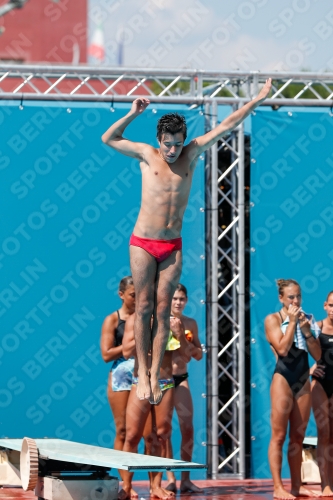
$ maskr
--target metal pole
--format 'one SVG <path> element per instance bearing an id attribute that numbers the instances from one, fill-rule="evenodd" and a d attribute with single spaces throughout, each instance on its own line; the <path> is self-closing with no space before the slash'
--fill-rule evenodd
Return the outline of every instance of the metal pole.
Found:
<path id="1" fill-rule="evenodd" d="M 211 336 L 212 344 L 211 342 L 212 383 L 212 429 L 211 433 L 212 439 L 211 447 L 212 451 L 212 479 L 216 479 L 218 472 L 218 392 L 218 305 L 217 301 L 218 295 L 218 189 L 217 183 L 218 175 L 218 147 L 216 142 L 211 149 L 211 242 L 211 298 L 212 302 L 211 307 L 212 319 L 211 323 L 212 329 Z M 216 127 L 217 123 L 217 102 L 214 100 L 211 107 L 212 111 L 212 128 Z"/>
<path id="2" fill-rule="evenodd" d="M 238 316 L 237 303 L 237 281 L 235 281 L 232 287 L 232 307 L 231 305 L 233 323 L 231 330 L 231 338 L 234 338 L 237 332 Z M 238 182 L 235 167 L 231 173 L 231 199 L 234 206 L 237 206 Z M 235 380 L 238 381 L 238 355 L 236 342 L 232 342 L 232 374 Z M 231 230 L 232 240 L 231 247 L 232 245 L 232 260 L 235 264 L 237 262 L 238 238 L 238 233 L 236 230 L 236 225 L 234 225 Z M 234 404 L 232 406 L 232 432 L 233 436 L 237 436 L 239 421 L 238 416 L 239 410 L 238 405 Z M 232 134 L 232 146 L 234 151 L 238 150 L 238 144 L 235 130 Z M 232 460 L 233 472 L 237 473 L 239 468 L 237 462 L 239 458 L 235 454 Z M 233 220 L 237 217 L 238 213 L 233 207 L 230 213 L 232 213 L 231 220 Z M 237 387 L 232 382 L 231 397 L 237 391 Z M 233 265 L 232 274 L 232 279 L 235 279 L 238 272 Z M 232 162 L 234 162 L 236 156 L 234 152 L 231 153 Z M 233 111 L 237 110 L 238 106 L 234 105 L 233 107 Z M 233 452 L 237 446 L 235 443 L 233 445 Z"/>
<path id="3" fill-rule="evenodd" d="M 264 83 L 266 79 L 272 77 L 272 72 L 244 71 L 218 71 L 194 69 L 176 68 L 154 68 L 120 67 L 105 66 L 99 67 L 84 65 L 71 65 L 23 64 L 1 63 L 0 70 L 13 73 L 17 72 L 16 76 L 26 73 L 37 73 L 45 75 L 47 73 L 54 75 L 64 73 L 75 76 L 79 74 L 102 75 L 111 79 L 116 75 L 125 75 L 130 78 L 134 76 L 146 76 L 148 79 L 155 75 L 161 77 L 176 76 L 181 75 L 189 79 L 201 75 L 204 80 L 214 80 L 223 78 L 236 80 L 237 81 L 253 77 L 253 82 Z M 329 73 L 323 72 L 274 72 L 274 80 L 286 80 L 290 79 L 303 82 L 304 80 L 319 81 L 323 80 L 330 83 L 333 79 L 333 72 Z M 17 3 L 25 4 L 24 0 L 18 1 Z M 11 5 L 15 2 L 8 2 Z"/>
<path id="4" fill-rule="evenodd" d="M 212 158 L 211 150 L 206 151 L 205 172 L 205 199 L 206 203 L 205 207 L 206 211 L 205 223 L 206 231 L 206 236 L 205 240 L 206 244 L 206 276 L 207 282 L 206 289 L 207 293 L 206 312 L 206 342 L 208 346 L 212 346 L 212 329 L 211 325 L 212 321 L 212 313 L 211 309 L 212 305 L 211 276 L 212 263 L 211 262 L 211 186 L 211 156 Z M 212 412 L 212 398 L 210 397 L 206 399 L 207 421 L 207 443 L 206 456 L 209 474 L 211 474 L 212 468 L 212 453 L 211 451 L 212 437 L 211 433 L 212 429 L 212 421 L 213 417 Z M 206 369 L 207 367 L 207 393 L 211 394 L 212 379 L 211 354 L 211 350 L 209 347 L 208 351 Z M 211 130 L 211 104 L 206 102 L 204 107 L 205 113 L 205 134 Z"/>
<path id="5" fill-rule="evenodd" d="M 239 276 L 238 311 L 239 337 L 239 358 L 238 362 L 239 390 L 239 444 L 240 448 L 239 461 L 239 471 L 241 478 L 245 478 L 245 387 L 245 198 L 244 193 L 245 189 L 244 156 L 244 122 L 239 126 L 238 135 L 238 152 L 239 156 L 238 171 L 238 198 L 239 220 L 238 227 L 239 231 L 238 236 L 238 254 Z"/>
<path id="6" fill-rule="evenodd" d="M 24 82 L 20 83 L 20 88 L 17 88 L 15 92 L 1 92 L 1 100 L 34 100 L 68 102 L 105 102 L 109 104 L 112 102 L 133 102 L 134 98 L 141 97 L 147 97 L 147 94 L 139 95 L 116 95 L 106 94 L 102 95 L 92 94 L 73 94 L 57 93 L 53 94 L 49 93 L 37 93 L 30 90 L 27 92 L 20 89 Z M 278 98 L 274 99 L 267 99 L 260 105 L 268 107 L 273 106 L 278 108 L 283 106 L 302 107 L 324 107 L 329 108 L 333 107 L 333 100 L 320 99 L 291 99 Z M 188 104 L 194 106 L 199 106 L 206 103 L 209 97 L 198 97 L 178 96 L 174 95 L 168 96 L 163 96 L 149 95 L 149 100 L 154 103 Z M 215 98 L 213 102 L 222 105 L 231 105 L 236 104 L 243 105 L 251 101 L 249 99 L 232 97 L 221 97 Z M 1 77 L 1 70 L 0 72 L 0 81 L 6 77 Z"/>

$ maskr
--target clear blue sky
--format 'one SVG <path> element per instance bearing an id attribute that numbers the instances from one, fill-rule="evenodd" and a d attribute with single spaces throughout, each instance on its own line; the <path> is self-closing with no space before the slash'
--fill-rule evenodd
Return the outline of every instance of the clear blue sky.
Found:
<path id="1" fill-rule="evenodd" d="M 105 41 L 106 59 L 103 64 L 112 66 L 117 65 L 119 40 L 123 39 L 123 65 L 133 67 L 159 67 L 178 68 L 183 67 L 216 70 L 233 70 L 290 71 L 309 70 L 318 72 L 325 71 L 333 72 L 333 4 L 332 0 L 159 0 L 89 0 L 89 32 L 91 37 L 97 26 L 102 26 Z"/>

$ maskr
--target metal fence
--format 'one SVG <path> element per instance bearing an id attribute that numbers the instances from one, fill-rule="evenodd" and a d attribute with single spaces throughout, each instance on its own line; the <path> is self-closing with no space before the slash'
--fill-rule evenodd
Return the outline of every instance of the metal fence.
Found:
<path id="1" fill-rule="evenodd" d="M 244 134 L 242 124 L 231 135 L 213 146 L 206 156 L 206 210 L 207 232 L 206 236 L 207 274 L 207 335 L 208 371 L 207 404 L 209 417 L 207 449 L 209 473 L 212 478 L 232 476 L 241 478 L 245 477 L 245 319 L 245 247 L 244 226 L 245 222 L 244 177 Z M 219 72 L 195 70 L 119 68 L 102 68 L 78 66 L 61 66 L 1 65 L 0 70 L 0 94 L 2 99 L 36 100 L 128 102 L 141 95 L 148 96 L 151 102 L 168 103 L 182 103 L 191 106 L 202 106 L 206 116 L 207 129 L 216 126 L 218 105 L 232 105 L 235 110 L 255 96 L 266 79 L 272 75 L 258 72 Z M 301 73 L 273 73 L 273 94 L 263 105 L 276 109 L 281 106 L 320 106 L 333 107 L 333 74 Z M 229 151 L 230 163 L 219 164 L 219 153 Z M 228 447 L 222 447 L 221 438 L 227 439 Z"/>

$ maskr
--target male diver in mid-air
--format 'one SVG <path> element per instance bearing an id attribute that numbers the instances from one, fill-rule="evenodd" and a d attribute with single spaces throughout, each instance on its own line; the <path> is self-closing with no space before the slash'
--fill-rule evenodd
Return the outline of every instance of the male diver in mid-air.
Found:
<path id="1" fill-rule="evenodd" d="M 142 174 L 142 197 L 140 211 L 130 241 L 130 264 L 136 295 L 136 311 L 134 328 L 138 361 L 138 375 L 137 396 L 141 399 L 148 399 L 153 404 L 159 404 L 162 395 L 158 380 L 160 368 L 170 329 L 170 311 L 172 299 L 181 275 L 182 241 L 180 237 L 183 217 L 188 201 L 194 170 L 200 155 L 236 127 L 258 106 L 267 98 L 271 88 L 271 79 L 268 79 L 257 97 L 227 117 L 216 127 L 202 136 L 193 139 L 184 147 L 187 131 L 184 117 L 176 113 L 166 114 L 159 119 L 157 127 L 158 149 L 148 144 L 130 141 L 123 136 L 126 127 L 146 109 L 150 102 L 147 98 L 136 98 L 128 114 L 114 123 L 102 136 L 103 142 L 122 154 L 139 160 Z M 150 370 L 148 368 L 148 353 L 151 346 L 152 362 Z"/>

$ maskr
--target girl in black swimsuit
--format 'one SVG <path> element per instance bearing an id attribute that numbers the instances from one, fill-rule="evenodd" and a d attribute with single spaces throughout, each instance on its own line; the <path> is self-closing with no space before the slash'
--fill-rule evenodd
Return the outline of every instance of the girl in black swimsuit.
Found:
<path id="1" fill-rule="evenodd" d="M 311 400 L 309 376 L 309 369 L 307 349 L 316 360 L 320 359 L 321 352 L 319 342 L 313 335 L 309 320 L 301 310 L 301 293 L 299 284 L 293 280 L 285 280 L 281 279 L 277 281 L 280 302 L 283 306 L 279 312 L 268 315 L 265 320 L 265 326 L 266 336 L 277 358 L 277 362 L 271 385 L 271 415 L 272 435 L 269 448 L 269 462 L 272 474 L 274 486 L 274 498 L 286 500 L 292 499 L 296 496 L 319 496 L 301 486 L 301 475 L 302 445 L 311 407 Z M 291 493 L 286 491 L 281 480 L 282 450 L 286 435 L 289 423 L 289 436 L 288 457 L 291 479 Z M 298 324 L 300 328 L 299 335 L 296 335 Z"/>
<path id="2" fill-rule="evenodd" d="M 325 308 L 328 317 L 318 323 L 321 330 L 319 338 L 322 350 L 321 360 L 311 368 L 313 379 L 311 387 L 312 393 L 312 405 L 317 424 L 318 436 L 317 455 L 317 459 L 320 471 L 323 496 L 333 496 L 333 397 L 333 290 L 328 295 L 323 307 Z"/>

